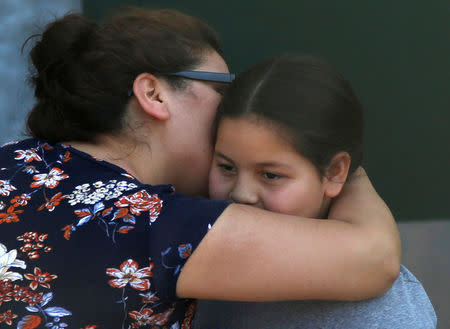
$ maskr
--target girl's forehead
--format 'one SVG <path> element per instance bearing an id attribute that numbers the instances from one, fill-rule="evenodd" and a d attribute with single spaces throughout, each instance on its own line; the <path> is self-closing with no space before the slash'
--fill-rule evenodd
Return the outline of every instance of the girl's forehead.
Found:
<path id="1" fill-rule="evenodd" d="M 284 148 L 295 148 L 294 143 L 293 135 L 288 127 L 284 127 L 280 124 L 271 120 L 262 117 L 258 115 L 251 114 L 238 117 L 222 117 L 218 126 L 218 137 L 227 137 L 229 138 L 234 136 L 236 139 L 247 138 L 258 138 L 265 141 L 273 141 L 284 145 Z"/>
<path id="2" fill-rule="evenodd" d="M 255 161 L 259 159 L 266 158 L 276 160 L 278 156 L 295 153 L 298 153 L 294 147 L 289 141 L 282 137 L 275 127 L 262 121 L 256 121 L 252 118 L 244 117 L 239 118 L 223 118 L 219 123 L 216 146 L 216 151 L 225 154 L 232 154 L 238 157 L 253 158 Z"/>

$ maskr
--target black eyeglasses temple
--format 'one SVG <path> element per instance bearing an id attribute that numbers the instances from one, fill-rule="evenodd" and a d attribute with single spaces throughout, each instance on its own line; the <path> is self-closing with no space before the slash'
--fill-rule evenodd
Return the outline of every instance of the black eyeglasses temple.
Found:
<path id="1" fill-rule="evenodd" d="M 210 72 L 202 71 L 179 71 L 181 72 L 169 73 L 165 74 L 168 75 L 172 75 L 197 80 L 210 81 L 214 82 L 231 83 L 235 78 L 235 74 L 229 73 Z"/>

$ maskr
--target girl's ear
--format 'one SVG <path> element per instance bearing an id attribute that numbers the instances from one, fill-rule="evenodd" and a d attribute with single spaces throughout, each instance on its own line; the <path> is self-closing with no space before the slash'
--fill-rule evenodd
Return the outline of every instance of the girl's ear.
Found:
<path id="1" fill-rule="evenodd" d="M 148 73 L 142 73 L 135 78 L 133 85 L 133 93 L 142 109 L 148 114 L 156 119 L 164 121 L 170 118 L 170 113 L 165 100 L 165 94 L 166 90 L 160 80 L 153 75 Z"/>
<path id="2" fill-rule="evenodd" d="M 325 188 L 324 193 L 326 197 L 333 198 L 339 195 L 346 181 L 348 175 L 351 159 L 350 155 L 346 152 L 340 152 L 334 156 L 330 162 L 329 166 L 326 168 L 324 186 Z"/>

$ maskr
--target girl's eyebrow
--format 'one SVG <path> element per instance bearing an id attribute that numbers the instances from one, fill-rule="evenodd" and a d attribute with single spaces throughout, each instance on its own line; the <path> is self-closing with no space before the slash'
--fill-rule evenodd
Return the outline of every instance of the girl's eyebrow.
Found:
<path id="1" fill-rule="evenodd" d="M 262 162 L 260 163 L 256 163 L 256 166 L 263 167 L 280 167 L 289 168 L 292 167 L 287 164 L 280 163 L 276 162 Z"/>
<path id="2" fill-rule="evenodd" d="M 216 151 L 215 154 L 220 157 L 228 161 L 233 163 L 233 160 L 229 158 L 223 154 L 221 153 Z"/>
<path id="3" fill-rule="evenodd" d="M 268 161 L 270 162 L 263 162 L 255 163 L 254 165 L 258 167 L 277 167 L 290 168 L 292 167 L 287 164 L 285 164 L 277 162 L 272 162 Z M 215 153 L 217 156 L 222 158 L 229 162 L 234 163 L 234 162 L 232 159 L 217 151 Z"/>

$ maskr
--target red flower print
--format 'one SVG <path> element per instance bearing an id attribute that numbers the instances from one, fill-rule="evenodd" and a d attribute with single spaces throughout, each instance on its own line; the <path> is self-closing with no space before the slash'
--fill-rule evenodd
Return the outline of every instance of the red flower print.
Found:
<path id="1" fill-rule="evenodd" d="M 71 234 L 73 230 L 74 226 L 72 225 L 68 225 L 66 226 L 60 230 L 63 231 L 64 231 L 64 237 L 66 240 L 70 240 Z"/>
<path id="2" fill-rule="evenodd" d="M 71 160 L 71 153 L 70 151 L 66 151 L 64 155 L 62 156 L 62 160 L 63 162 L 67 162 Z"/>
<path id="3" fill-rule="evenodd" d="M 34 148 L 30 148 L 32 149 L 24 150 L 17 150 L 14 152 L 18 153 L 16 157 L 15 156 L 15 160 L 20 160 L 24 159 L 24 161 L 28 163 L 34 161 L 42 161 L 41 157 L 36 153 L 36 149 Z"/>
<path id="4" fill-rule="evenodd" d="M 33 250 L 33 244 L 31 243 L 25 243 L 24 246 L 21 247 L 20 250 L 21 251 L 25 253 L 26 253 Z"/>
<path id="5" fill-rule="evenodd" d="M 58 275 L 54 275 L 47 272 L 42 272 L 42 271 L 39 267 L 35 267 L 34 270 L 34 274 L 29 273 L 24 275 L 25 278 L 32 281 L 30 284 L 30 288 L 34 290 L 40 285 L 45 288 L 50 288 L 50 285 L 47 283 L 49 282 L 58 277 L 56 276 Z"/>
<path id="6" fill-rule="evenodd" d="M 14 197 L 10 202 L 15 206 L 13 207 L 23 206 L 27 205 L 28 200 L 32 199 L 31 198 L 30 196 L 24 193 L 19 196 Z"/>
<path id="7" fill-rule="evenodd" d="M 144 294 L 139 294 L 139 296 L 142 296 L 142 303 L 147 304 L 153 303 L 159 300 L 159 299 L 160 298 L 156 297 L 156 293 L 153 293 L 149 292 Z"/>
<path id="8" fill-rule="evenodd" d="M 22 300 L 27 303 L 31 306 L 33 306 L 42 302 L 43 292 L 37 293 L 30 291 L 28 295 Z"/>
<path id="9" fill-rule="evenodd" d="M 47 143 L 43 143 L 45 144 L 42 144 L 42 148 L 46 150 L 51 150 L 54 148 Z"/>
<path id="10" fill-rule="evenodd" d="M 28 286 L 23 287 L 21 286 L 15 285 L 13 290 L 10 294 L 12 295 L 16 302 L 24 299 L 31 293 Z"/>
<path id="11" fill-rule="evenodd" d="M 0 323 L 4 322 L 9 325 L 12 325 L 12 320 L 17 317 L 17 315 L 12 313 L 12 311 L 10 310 L 7 311 L 3 313 L 0 313 Z"/>
<path id="12" fill-rule="evenodd" d="M 17 240 L 27 242 L 36 241 L 37 237 L 38 239 L 38 234 L 35 232 L 27 232 L 22 235 L 18 237 L 17 236 Z"/>
<path id="13" fill-rule="evenodd" d="M 29 259 L 36 259 L 40 257 L 38 250 L 42 250 L 46 253 L 50 252 L 53 248 L 49 246 L 45 246 L 42 242 L 46 241 L 48 234 L 39 234 L 35 232 L 27 232 L 17 238 L 17 240 L 24 242 L 24 246 L 20 247 L 20 251 L 26 254 Z"/>
<path id="14" fill-rule="evenodd" d="M 27 315 L 20 320 L 17 326 L 17 329 L 34 329 L 38 327 L 41 324 L 42 320 L 40 316 L 34 315 Z"/>
<path id="15" fill-rule="evenodd" d="M 36 259 L 40 257 L 40 254 L 36 251 L 32 251 L 27 254 L 27 255 L 29 259 Z"/>
<path id="16" fill-rule="evenodd" d="M 45 203 L 41 205 L 38 209 L 39 212 L 45 208 L 47 208 L 50 212 L 54 210 L 56 206 L 58 206 L 61 202 L 62 200 L 66 198 L 67 197 L 63 195 L 62 192 L 58 192 L 60 193 L 55 194 L 52 198 Z"/>
<path id="17" fill-rule="evenodd" d="M 123 288 L 129 283 L 132 288 L 139 290 L 148 290 L 150 287 L 150 283 L 148 279 L 144 279 L 147 277 L 151 277 L 154 275 L 151 271 L 154 265 L 153 263 L 150 263 L 150 266 L 138 270 L 139 266 L 137 262 L 131 259 L 129 259 L 124 262 L 120 265 L 120 270 L 113 268 L 108 268 L 106 271 L 107 275 L 115 277 L 117 279 L 113 279 L 108 282 L 112 287 L 119 288 Z"/>
<path id="18" fill-rule="evenodd" d="M 99 327 L 96 325 L 88 325 L 82 328 L 83 329 L 96 329 Z"/>
<path id="19" fill-rule="evenodd" d="M 48 234 L 40 234 L 37 238 L 36 242 L 37 241 L 38 241 L 42 242 L 46 240 L 48 236 Z"/>
<path id="20" fill-rule="evenodd" d="M 12 300 L 11 294 L 5 291 L 5 292 L 0 291 L 0 306 L 1 306 L 3 302 L 8 302 Z"/>
<path id="21" fill-rule="evenodd" d="M 117 231 L 118 233 L 122 234 L 126 234 L 131 230 L 135 228 L 132 226 L 124 226 L 120 227 Z"/>
<path id="22" fill-rule="evenodd" d="M 184 319 L 182 324 L 181 329 L 191 329 L 192 319 L 195 313 L 196 305 L 197 307 L 197 303 L 195 300 L 191 302 L 190 303 L 185 313 L 185 319 Z"/>
<path id="23" fill-rule="evenodd" d="M 11 280 L 2 280 L 4 281 L 0 281 L 0 292 L 9 292 L 13 287 L 13 283 L 12 285 Z"/>
<path id="24" fill-rule="evenodd" d="M 113 208 L 111 207 L 109 208 L 108 208 L 102 211 L 102 216 L 106 216 L 110 214 L 111 213 Z"/>
<path id="25" fill-rule="evenodd" d="M 59 183 L 59 181 L 65 179 L 69 177 L 67 174 L 63 174 L 63 170 L 55 167 L 53 168 L 52 168 L 48 174 L 42 174 L 34 175 L 33 178 L 36 181 L 32 183 L 31 182 L 30 187 L 33 188 L 40 187 L 41 185 L 45 185 L 45 187 L 51 188 L 55 188 Z"/>
<path id="26" fill-rule="evenodd" d="M 7 181 L 3 180 L 0 180 L 0 195 L 7 196 L 9 196 L 12 191 L 16 190 L 16 188 Z"/>
<path id="27" fill-rule="evenodd" d="M 115 204 L 118 207 L 130 207 L 130 212 L 136 215 L 140 215 L 141 211 L 149 211 L 150 218 L 150 222 L 154 222 L 157 218 L 161 210 L 163 201 L 159 198 L 157 194 L 149 195 L 147 191 L 143 190 L 130 195 L 121 197 Z"/>
<path id="28" fill-rule="evenodd" d="M 140 311 L 135 311 L 129 312 L 129 316 L 136 321 L 132 326 L 132 328 L 137 328 L 146 325 L 164 325 L 168 320 L 174 309 L 172 308 L 168 310 L 163 313 L 155 314 L 153 316 L 153 309 L 145 308 Z"/>
<path id="29" fill-rule="evenodd" d="M 3 302 L 8 302 L 12 300 L 12 296 L 11 298 L 12 293 L 11 292 L 13 288 L 13 283 L 12 285 L 11 280 L 3 280 L 1 281 L 0 282 L 0 306 L 1 306 Z"/>
<path id="30" fill-rule="evenodd" d="M 114 214 L 114 215 L 113 219 L 117 219 L 122 218 L 129 219 L 133 217 L 133 216 L 129 214 L 129 212 L 128 208 L 119 208 Z"/>
<path id="31" fill-rule="evenodd" d="M 16 215 L 23 212 L 23 210 L 15 210 L 15 208 L 14 206 L 10 206 L 7 211 L 6 213 L 0 213 L 0 224 L 5 223 L 19 222 L 20 220 L 18 216 Z"/>

